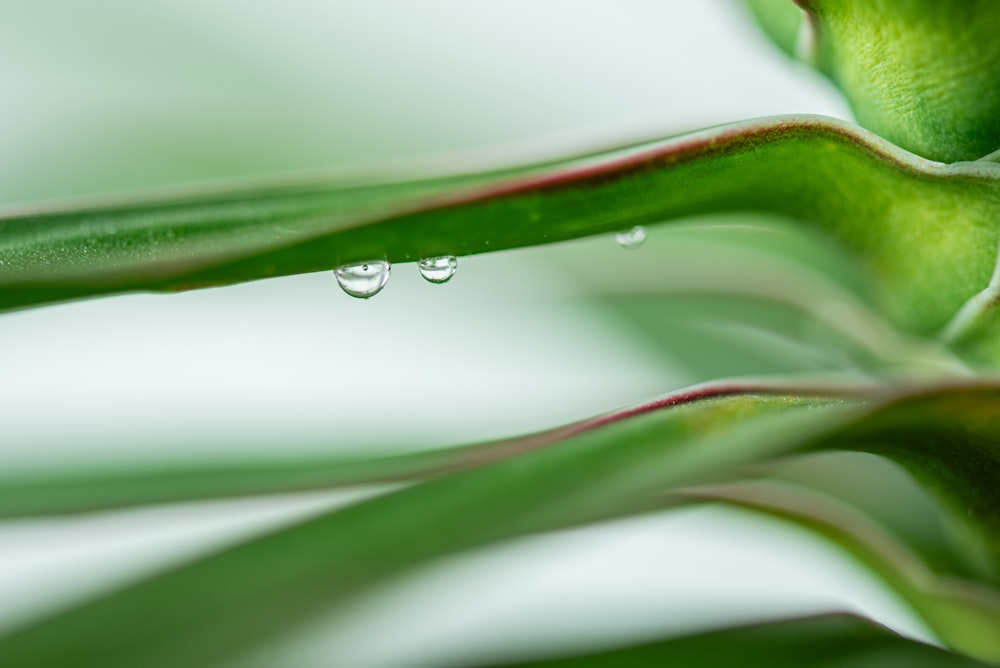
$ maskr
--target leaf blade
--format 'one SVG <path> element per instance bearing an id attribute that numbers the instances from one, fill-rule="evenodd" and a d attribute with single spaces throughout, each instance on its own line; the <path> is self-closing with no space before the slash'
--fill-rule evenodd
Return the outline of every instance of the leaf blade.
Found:
<path id="1" fill-rule="evenodd" d="M 327 269 L 341 264 L 381 258 L 400 263 L 427 256 L 472 254 L 558 241 L 713 211 L 748 210 L 778 213 L 816 225 L 848 246 L 876 276 L 892 319 L 920 332 L 934 332 L 988 282 L 1000 233 L 995 214 L 1000 202 L 1000 166 L 986 163 L 946 167 L 924 161 L 846 123 L 814 117 L 786 117 L 744 123 L 561 162 L 492 174 L 344 189 L 325 185 L 266 193 L 250 193 L 123 207 L 0 218 L 0 308 L 14 308 L 52 301 L 134 290 L 170 291 Z"/>
<path id="2" fill-rule="evenodd" d="M 107 666 L 211 665 L 241 653 L 323 608 L 349 606 L 354 597 L 375 584 L 435 557 L 515 536 L 630 510 L 633 502 L 644 502 L 646 493 L 660 488 L 665 472 L 668 479 L 691 481 L 717 469 L 719 460 L 741 462 L 777 448 L 765 423 L 747 424 L 755 416 L 772 426 L 775 419 L 788 428 L 804 419 L 787 411 L 789 407 L 812 402 L 779 397 L 754 402 L 738 396 L 688 404 L 601 424 L 550 447 L 485 468 L 401 490 L 291 527 L 179 568 L 0 638 L 0 661 L 13 665 L 62 666 L 67 658 Z M 738 450 L 726 447 L 723 435 L 733 425 L 753 439 Z M 703 436 L 712 434 L 719 438 L 704 456 L 693 447 L 710 444 Z M 651 466 L 657 449 L 661 457 L 659 466 Z M 661 439 L 672 433 L 669 446 Z"/>
<path id="3" fill-rule="evenodd" d="M 828 449 L 859 449 L 926 463 L 925 477 L 946 468 L 933 482 L 944 494 L 965 507 L 972 507 L 979 529 L 995 543 L 1000 530 L 989 511 L 1000 503 L 988 471 L 963 477 L 965 458 L 925 452 L 918 436 L 927 432 L 933 443 L 960 443 L 970 416 L 979 418 L 980 456 L 1000 467 L 1000 389 L 993 385 L 937 386 L 918 388 L 900 396 L 878 388 L 809 398 L 774 391 L 752 393 L 696 392 L 577 425 L 548 446 L 485 467 L 410 487 L 290 527 L 181 567 L 16 631 L 0 640 L 0 660 L 19 665 L 63 665 L 69 656 L 108 666 L 211 665 L 252 649 L 250 641 L 264 643 L 322 610 L 343 610 L 367 590 L 429 560 L 517 536 L 568 527 L 663 507 L 663 490 L 710 483 L 739 476 L 743 466 L 794 453 Z M 936 421 L 948 423 L 935 431 L 928 430 Z"/>
<path id="4" fill-rule="evenodd" d="M 1000 93 L 995 84 L 1000 73 L 1000 48 L 992 37 L 1000 25 L 1000 11 L 991 0 L 968 0 L 946 3 L 929 0 L 794 0 L 806 13 L 801 35 L 794 35 L 796 9 L 792 0 L 746 0 L 760 24 L 781 49 L 815 66 L 841 88 L 860 124 L 902 147 L 926 157 L 947 162 L 978 159 L 997 150 L 1000 133 Z"/>
<path id="5" fill-rule="evenodd" d="M 889 534 L 847 505 L 792 485 L 769 482 L 751 482 L 696 489 L 684 492 L 698 498 L 716 500 L 790 522 L 834 543 L 862 563 L 905 600 L 948 647 L 990 663 L 1000 662 L 1000 642 L 995 631 L 1000 625 L 1000 592 L 987 585 L 931 572 L 919 556 Z"/>

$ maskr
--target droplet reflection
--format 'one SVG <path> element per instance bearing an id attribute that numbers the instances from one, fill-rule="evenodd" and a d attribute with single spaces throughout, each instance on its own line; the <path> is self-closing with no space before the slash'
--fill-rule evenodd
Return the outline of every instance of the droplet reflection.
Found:
<path id="1" fill-rule="evenodd" d="M 422 277 L 431 283 L 440 284 L 447 282 L 454 276 L 457 268 L 457 258 L 454 256 L 441 256 L 421 259 L 418 263 L 419 272 Z"/>
<path id="2" fill-rule="evenodd" d="M 629 249 L 633 249 L 637 248 L 643 244 L 647 237 L 647 232 L 644 226 L 636 226 L 628 230 L 619 232 L 615 236 L 615 240 L 622 248 Z"/>
<path id="3" fill-rule="evenodd" d="M 363 263 L 344 265 L 336 269 L 334 273 L 341 288 L 350 296 L 367 299 L 380 292 L 384 287 L 389 279 L 391 268 L 390 263 L 384 260 L 371 260 Z"/>

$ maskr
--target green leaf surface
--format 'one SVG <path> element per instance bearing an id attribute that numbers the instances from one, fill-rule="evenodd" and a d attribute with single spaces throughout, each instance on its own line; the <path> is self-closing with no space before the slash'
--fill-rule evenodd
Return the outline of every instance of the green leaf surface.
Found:
<path id="1" fill-rule="evenodd" d="M 560 528 L 627 512 L 650 503 L 664 486 L 710 482 L 723 470 L 783 452 L 858 409 L 830 399 L 806 399 L 784 396 L 726 396 L 715 391 L 674 397 L 678 402 L 668 409 L 621 414 L 538 450 L 488 466 L 410 487 L 295 525 L 189 564 L 0 637 L 0 665 L 63 666 L 69 661 L 80 665 L 161 667 L 184 665 L 210 666 L 252 650 L 321 612 L 346 611 L 365 591 L 434 558 L 530 533 Z"/>
<path id="2" fill-rule="evenodd" d="M 920 556 L 853 508 L 830 497 L 792 485 L 770 482 L 753 482 L 689 490 L 694 497 L 721 501 L 788 521 L 828 539 L 862 563 L 905 600 L 948 647 L 986 661 L 1000 662 L 1000 636 L 996 632 L 1000 625 L 1000 592 L 990 586 L 967 580 L 936 574 L 929 569 Z"/>
<path id="3" fill-rule="evenodd" d="M 850 615 L 833 615 L 822 617 L 769 623 L 678 638 L 657 643 L 619 649 L 583 656 L 509 664 L 524 668 L 646 668 L 652 666 L 683 666 L 687 668 L 732 668 L 746 666 L 765 666 L 777 668 L 953 668 L 982 666 L 986 664 L 901 637 L 882 627 Z"/>
<path id="4" fill-rule="evenodd" d="M 791 0 L 744 0 L 744 4 L 748 7 L 756 20 L 767 35 L 789 56 L 797 56 L 801 45 L 803 34 L 803 11 Z"/>
<path id="5" fill-rule="evenodd" d="M 946 162 L 977 159 L 1000 149 L 1000 42 L 995 38 L 1000 28 L 1000 5 L 990 0 L 796 0 L 807 12 L 805 39 L 798 39 L 797 53 L 823 71 L 843 90 L 860 124 L 892 142 L 922 156 Z M 774 5 L 791 5 L 793 0 L 754 0 L 751 4 L 763 26 L 782 48 L 789 51 L 790 9 Z"/>
<path id="6" fill-rule="evenodd" d="M 282 458 L 240 459 L 216 463 L 139 464 L 117 468 L 110 466 L 94 470 L 62 469 L 55 465 L 43 470 L 0 472 L 0 518 L 24 517 L 83 513 L 134 506 L 373 484 L 420 480 L 483 465 L 543 446 L 562 432 L 554 430 L 531 436 L 470 445 L 380 456 L 304 456 Z"/>
<path id="7" fill-rule="evenodd" d="M 882 455 L 901 465 L 948 503 L 954 511 L 953 517 L 961 520 L 976 542 L 968 545 L 968 549 L 985 551 L 993 579 L 1000 575 L 1000 497 L 996 483 L 1000 476 L 1000 388 L 986 381 L 979 383 L 914 393 L 893 404 L 892 408 L 878 411 L 860 424 L 849 426 L 835 436 L 838 446 Z"/>
<path id="8" fill-rule="evenodd" d="M 959 507 L 967 508 L 977 529 L 992 538 L 996 561 L 1000 496 L 996 492 L 1000 454 L 1000 389 L 992 384 L 919 388 L 900 395 L 878 386 L 795 386 L 720 384 L 673 395 L 653 403 L 551 432 L 545 446 L 477 469 L 422 483 L 304 522 L 178 568 L 21 629 L 0 640 L 0 664 L 58 666 L 69 660 L 104 666 L 212 665 L 274 639 L 319 612 L 346 611 L 364 592 L 433 559 L 527 534 L 558 529 L 662 507 L 664 490 L 725 482 L 746 473 L 743 467 L 793 453 L 829 449 L 857 449 L 884 454 L 908 466 Z"/>
<path id="9" fill-rule="evenodd" d="M 964 537 L 954 535 L 956 521 L 952 510 L 896 463 L 883 457 L 862 452 L 827 451 L 787 459 L 761 469 L 766 479 L 807 489 L 852 507 L 918 554 L 933 572 L 960 578 L 978 580 L 990 571 L 964 543 Z"/>
<path id="10" fill-rule="evenodd" d="M 793 342 L 815 341 L 851 357 L 839 359 L 839 369 L 850 361 L 885 370 L 871 362 L 872 355 L 895 363 L 905 358 L 927 361 L 937 352 L 893 331 L 867 306 L 863 288 L 843 265 L 843 258 L 833 256 L 814 239 L 809 243 L 769 226 L 740 214 L 723 223 L 681 226 L 650 237 L 640 254 L 633 253 L 609 286 L 591 275 L 592 262 L 603 260 L 592 244 L 590 254 L 570 253 L 573 273 L 592 281 L 594 290 L 615 291 L 598 301 L 589 300 L 642 334 L 666 356 L 678 356 L 671 364 L 681 364 L 698 381 L 721 377 L 821 370 L 816 351 L 804 348 L 797 359 L 788 352 Z M 395 456 L 274 455 L 268 458 L 238 457 L 217 462 L 173 463 L 60 468 L 56 462 L 34 471 L 0 470 L 0 517 L 88 512 L 119 507 L 426 478 L 513 454 L 523 438 L 461 448 L 448 448 Z M 753 336 L 755 328 L 781 332 L 782 338 Z"/>
<path id="11" fill-rule="evenodd" d="M 673 368 L 682 367 L 695 382 L 737 376 L 815 371 L 819 368 L 860 368 L 881 373 L 901 370 L 959 374 L 963 365 L 934 342 L 898 333 L 873 307 L 870 287 L 844 251 L 819 234 L 810 234 L 790 221 L 739 212 L 651 232 L 641 251 L 608 267 L 607 272 L 593 272 L 595 264 L 608 264 L 605 244 L 578 244 L 571 252 L 550 254 L 588 292 L 597 296 L 588 300 L 647 340 L 647 347 L 662 352 Z"/>
<path id="12" fill-rule="evenodd" d="M 282 459 L 241 460 L 217 464 L 205 463 L 184 465 L 153 463 L 114 470 L 107 467 L 97 470 L 61 470 L 53 466 L 45 470 L 0 472 L 0 518 L 82 513 L 132 506 L 314 489 L 325 489 L 366 484 L 416 481 L 483 466 L 533 451 L 607 424 L 684 400 L 690 393 L 682 392 L 649 403 L 528 435 L 468 445 L 380 456 L 326 457 L 319 456 Z M 695 391 L 693 396 L 739 394 L 752 390 L 767 391 L 766 385 L 730 383 L 711 385 Z"/>
<path id="13" fill-rule="evenodd" d="M 925 334 L 942 328 L 960 307 L 990 281 L 998 239 L 1000 164 L 981 163 L 945 166 L 921 160 L 852 125 L 816 117 L 792 117 L 750 122 L 516 171 L 368 186 L 321 184 L 62 211 L 10 214 L 0 219 L 0 309 L 131 290 L 179 290 L 312 271 L 380 258 L 396 263 L 445 254 L 462 255 L 547 243 L 715 211 L 765 211 L 801 220 L 835 236 L 862 261 L 891 320 Z"/>

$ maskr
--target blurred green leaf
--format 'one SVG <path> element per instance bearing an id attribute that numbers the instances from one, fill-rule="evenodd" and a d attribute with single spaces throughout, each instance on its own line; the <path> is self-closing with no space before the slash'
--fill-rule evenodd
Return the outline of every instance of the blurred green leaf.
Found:
<path id="1" fill-rule="evenodd" d="M 766 478 L 808 489 L 833 498 L 856 509 L 919 554 L 922 560 L 936 573 L 970 579 L 979 579 L 989 572 L 989 567 L 981 563 L 982 554 L 970 549 L 964 535 L 956 536 L 953 532 L 955 521 L 952 509 L 944 504 L 901 466 L 883 457 L 861 452 L 831 451 L 789 458 L 761 468 Z"/>
<path id="2" fill-rule="evenodd" d="M 434 449 L 378 456 L 304 456 L 280 458 L 239 459 L 222 463 L 161 464 L 155 463 L 117 468 L 108 465 L 96 470 L 67 469 L 54 465 L 42 470 L 0 472 L 0 518 L 83 513 L 132 506 L 350 486 L 420 480 L 484 465 L 540 447 L 563 434 L 564 430 L 552 430 L 531 436 L 449 448 Z"/>
<path id="3" fill-rule="evenodd" d="M 785 396 L 720 396 L 664 409 L 605 418 L 547 447 L 476 470 L 413 486 L 312 519 L 197 561 L 41 621 L 0 638 L 0 665 L 59 667 L 68 662 L 106 667 L 209 665 L 252 650 L 320 612 L 349 610 L 356 596 L 417 565 L 444 555 L 521 535 L 617 515 L 662 500 L 653 498 L 664 486 L 710 482 L 722 470 L 788 450 L 859 409 L 826 399 L 804 399 Z"/>
<path id="4" fill-rule="evenodd" d="M 673 368 L 683 368 L 694 382 L 725 377 L 838 369 L 898 372 L 901 368 L 956 372 L 963 366 L 935 343 L 899 333 L 877 313 L 864 275 L 841 248 L 822 237 L 773 216 L 744 214 L 716 215 L 694 224 L 681 224 L 652 232 L 641 251 L 611 264 L 597 244 L 576 244 L 571 252 L 549 254 L 573 275 L 574 280 L 596 296 L 588 300 L 646 339 L 647 348 L 660 352 Z M 607 265 L 606 273 L 592 271 L 597 263 Z"/>
<path id="5" fill-rule="evenodd" d="M 984 550 L 984 566 L 995 580 L 1000 574 L 1000 495 L 997 491 L 996 480 L 1000 479 L 1000 388 L 986 381 L 957 386 L 916 391 L 836 434 L 835 441 L 839 447 L 855 449 L 885 456 L 907 469 L 922 483 L 948 503 L 953 511 L 949 517 L 963 525 L 959 529 L 969 534 L 971 542 L 964 546 L 971 551 Z"/>
<path id="6" fill-rule="evenodd" d="M 769 482 L 754 482 L 696 489 L 687 492 L 696 497 L 722 501 L 788 521 L 805 528 L 831 541 L 860 561 L 903 598 L 948 647 L 985 661 L 1000 662 L 1000 636 L 996 632 L 1000 625 L 1000 591 L 973 581 L 938 575 L 930 571 L 919 556 L 856 510 L 827 496 L 792 485 Z"/>
<path id="7" fill-rule="evenodd" d="M 646 668 L 650 666 L 683 666 L 687 668 L 724 668 L 740 666 L 766 666 L 778 668 L 953 668 L 982 666 L 986 664 L 901 637 L 882 627 L 849 615 L 830 616 L 770 623 L 718 631 L 668 640 L 658 643 L 608 651 L 585 656 L 518 663 L 519 668 L 556 668 Z"/>
<path id="8" fill-rule="evenodd" d="M 249 459 L 220 464 L 203 463 L 186 465 L 154 463 L 116 470 L 107 466 L 97 470 L 63 469 L 53 466 L 44 470 L 0 472 L 0 518 L 79 513 L 129 506 L 312 489 L 327 489 L 345 486 L 419 480 L 479 467 L 533 451 L 636 413 L 671 404 L 683 392 L 647 405 L 615 412 L 528 435 L 468 445 L 373 457 L 360 455 L 353 456 Z M 704 387 L 707 395 L 739 393 L 756 386 L 735 383 Z"/>
<path id="9" fill-rule="evenodd" d="M 752 210 L 773 212 L 812 223 L 832 234 L 859 257 L 876 282 L 878 297 L 892 321 L 924 334 L 938 330 L 990 280 L 998 240 L 997 211 L 1000 165 L 985 162 L 947 167 L 923 161 L 858 128 L 833 120 L 791 117 L 745 123 L 557 163 L 491 174 L 372 186 L 318 184 L 57 212 L 9 215 L 0 222 L 0 309 L 131 290 L 179 290 L 324 269 L 381 258 L 400 263 L 430 256 L 470 254 L 557 241 L 712 211 Z"/>
<path id="10" fill-rule="evenodd" d="M 101 666 L 205 665 L 247 651 L 322 611 L 342 611 L 367 590 L 434 558 L 526 534 L 557 529 L 662 507 L 664 490 L 725 482 L 746 474 L 745 466 L 798 452 L 832 449 L 856 449 L 882 454 L 906 465 L 955 506 L 968 509 L 971 523 L 992 542 L 994 564 L 1000 562 L 1000 499 L 994 482 L 1000 477 L 1000 388 L 990 384 L 917 387 L 902 394 L 877 386 L 796 385 L 788 386 L 731 383 L 707 386 L 551 432 L 525 454 L 414 486 L 307 521 L 184 566 L 28 626 L 0 640 L 0 664 L 60 666 L 70 659 Z M 957 613 L 975 618 L 975 611 L 955 602 Z"/>
<path id="11" fill-rule="evenodd" d="M 791 0 L 743 0 L 766 34 L 789 56 L 796 56 L 800 45 L 803 23 L 803 11 Z"/>

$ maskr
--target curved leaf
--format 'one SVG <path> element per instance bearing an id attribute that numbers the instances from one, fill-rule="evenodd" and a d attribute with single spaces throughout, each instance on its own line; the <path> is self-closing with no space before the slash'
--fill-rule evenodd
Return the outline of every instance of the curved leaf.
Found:
<path id="1" fill-rule="evenodd" d="M 789 56 L 798 56 L 801 51 L 806 49 L 809 45 L 803 43 L 804 39 L 808 34 L 803 35 L 803 11 L 791 0 L 743 0 L 756 20 L 767 35 Z"/>
<path id="2" fill-rule="evenodd" d="M 616 264 L 611 282 L 606 272 L 594 272 L 594 266 L 608 262 L 605 250 L 595 244 L 580 245 L 571 253 L 555 255 L 561 269 L 568 269 L 575 283 L 597 297 L 587 300 L 639 332 L 676 364 L 708 380 L 733 376 L 816 371 L 815 363 L 804 370 L 786 345 L 775 346 L 775 359 L 754 367 L 753 334 L 763 330 L 770 334 L 781 332 L 793 342 L 816 341 L 841 367 L 849 356 L 850 367 L 880 372 L 906 370 L 952 374 L 965 374 L 962 363 L 937 343 L 902 334 L 885 322 L 872 305 L 870 291 L 853 262 L 819 234 L 811 234 L 773 216 L 741 213 L 717 216 L 650 235 L 640 253 L 633 253 L 628 262 Z M 716 345 L 704 345 L 713 336 L 705 331 L 685 336 L 683 323 L 692 316 L 704 324 L 722 323 L 727 340 Z M 731 324 L 740 328 L 734 335 Z"/>
<path id="3" fill-rule="evenodd" d="M 1000 662 L 1000 636 L 996 632 L 1000 625 L 1000 592 L 990 587 L 958 578 L 939 576 L 929 570 L 920 557 L 857 511 L 831 498 L 792 485 L 769 482 L 756 482 L 694 489 L 684 492 L 695 497 L 720 501 L 789 521 L 827 538 L 864 564 L 907 602 L 947 646 L 985 661 Z"/>
<path id="4" fill-rule="evenodd" d="M 996 542 L 1000 502 L 995 485 L 1000 458 L 1000 388 L 993 385 L 920 388 L 898 397 L 879 387 L 797 387 L 717 385 L 667 397 L 661 401 L 550 432 L 546 446 L 491 465 L 420 484 L 310 520 L 181 567 L 24 628 L 0 639 L 0 664 L 58 666 L 69 660 L 105 666 L 207 665 L 253 649 L 321 611 L 344 610 L 365 591 L 417 565 L 445 555 L 534 532 L 547 531 L 663 506 L 663 490 L 719 482 L 740 475 L 742 466 L 797 452 L 849 448 L 883 453 L 909 465 L 955 503 L 970 510 L 977 527 Z"/>
<path id="5" fill-rule="evenodd" d="M 795 0 L 808 14 L 805 39 L 799 38 L 796 53 L 828 75 L 844 92 L 860 124 L 900 146 L 928 158 L 949 162 L 976 159 L 1000 149 L 1000 45 L 995 37 L 1000 27 L 1000 7 L 992 0 Z M 777 4 L 790 5 L 793 0 L 754 0 L 751 4 L 762 24 L 784 50 L 789 50 L 790 7 L 777 8 Z"/>
<path id="6" fill-rule="evenodd" d="M 836 394 L 836 385 L 781 385 L 747 382 L 711 383 L 636 406 L 528 435 L 468 445 L 373 457 L 307 457 L 278 460 L 243 460 L 223 464 L 161 465 L 137 466 L 116 471 L 57 470 L 22 472 L 0 472 L 0 518 L 77 513 L 131 506 L 310 489 L 327 489 L 346 486 L 419 480 L 479 467 L 537 450 L 571 437 L 633 416 L 701 399 L 751 393 L 779 394 L 793 388 L 807 393 Z"/>
<path id="7" fill-rule="evenodd" d="M 162 667 L 184 665 L 209 666 L 244 653 L 289 630 L 320 611 L 348 609 L 357 596 L 385 580 L 436 557 L 517 536 L 632 511 L 636 504 L 646 505 L 664 485 L 712 481 L 718 471 L 784 451 L 858 409 L 826 399 L 809 400 L 782 396 L 718 396 L 706 391 L 679 397 L 671 409 L 626 413 L 603 419 L 548 447 L 486 467 L 403 489 L 299 524 L 176 569 L 22 629 L 0 639 L 0 665 L 61 666 L 71 661 L 82 665 Z"/>
<path id="8" fill-rule="evenodd" d="M 956 522 L 952 510 L 901 466 L 884 457 L 856 451 L 825 451 L 784 460 L 760 469 L 765 479 L 809 490 L 855 509 L 916 553 L 934 573 L 970 580 L 981 580 L 990 571 L 977 556 L 962 543 L 966 539 L 955 534 Z"/>
<path id="9" fill-rule="evenodd" d="M 131 290 L 179 290 L 317 270 L 379 258 L 401 263 L 427 256 L 470 254 L 576 238 L 711 211 L 752 210 L 778 213 L 818 225 L 856 253 L 873 275 L 891 319 L 918 332 L 935 332 L 990 280 L 999 239 L 1000 165 L 985 162 L 947 167 L 921 160 L 853 126 L 829 119 L 792 117 L 745 123 L 518 171 L 373 186 L 319 185 L 46 213 L 28 213 L 0 218 L 0 309 Z"/>
<path id="10" fill-rule="evenodd" d="M 279 459 L 242 459 L 221 463 L 135 465 L 127 468 L 94 470 L 61 470 L 55 467 L 42 471 L 0 472 L 0 518 L 83 513 L 124 507 L 197 500 L 419 480 L 480 466 L 515 455 L 546 443 L 542 433 L 535 440 L 524 438 L 374 457 L 325 457 L 321 455 Z"/>
<path id="11" fill-rule="evenodd" d="M 645 404 L 528 435 L 469 445 L 374 457 L 307 457 L 283 460 L 246 460 L 216 465 L 206 464 L 165 466 L 160 464 L 118 470 L 84 471 L 0 472 L 0 518 L 87 512 L 121 507 L 191 500 L 381 483 L 420 480 L 483 466 L 542 448 L 570 437 L 635 415 L 698 399 L 750 393 L 781 393 L 780 386 L 770 387 L 764 384 L 731 382 L 711 384 L 692 390 L 672 394 Z M 832 386 L 813 389 L 831 392 Z"/>
<path id="12" fill-rule="evenodd" d="M 857 668 L 868 667 L 973 668 L 987 665 L 972 659 L 948 653 L 940 649 L 900 637 L 884 628 L 862 619 L 847 615 L 832 615 L 823 617 L 769 623 L 678 638 L 657 643 L 614 650 L 582 656 L 511 664 L 523 668 L 645 668 L 651 666 L 683 666 L 687 668 L 734 668 L 738 666 L 767 666 L 775 668 Z"/>
<path id="13" fill-rule="evenodd" d="M 1000 576 L 1000 495 L 997 491 L 996 480 L 1000 479 L 1000 388 L 988 382 L 960 387 L 942 388 L 914 392 L 885 409 L 875 412 L 862 423 L 848 426 L 835 435 L 836 447 L 852 448 L 884 456 L 900 464 L 951 505 L 955 512 L 985 544 L 981 545 L 970 544 L 967 549 L 985 549 L 993 578 Z"/>

